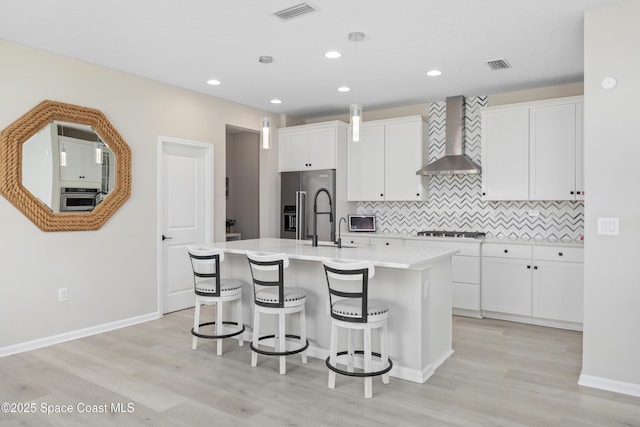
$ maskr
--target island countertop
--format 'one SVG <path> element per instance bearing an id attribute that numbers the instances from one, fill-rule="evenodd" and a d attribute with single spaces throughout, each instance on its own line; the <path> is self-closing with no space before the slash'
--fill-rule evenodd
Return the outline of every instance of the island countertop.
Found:
<path id="1" fill-rule="evenodd" d="M 226 253 L 239 254 L 245 254 L 249 251 L 279 253 L 286 253 L 290 259 L 310 261 L 320 261 L 324 258 L 335 258 L 343 260 L 364 261 L 371 261 L 374 266 L 399 269 L 421 269 L 438 260 L 452 256 L 459 251 L 433 247 L 394 247 L 362 245 L 363 246 L 346 245 L 342 248 L 338 248 L 328 242 L 320 242 L 318 247 L 311 246 L 311 241 L 271 238 L 261 238 L 248 240 L 217 242 L 211 245 L 223 249 Z"/>

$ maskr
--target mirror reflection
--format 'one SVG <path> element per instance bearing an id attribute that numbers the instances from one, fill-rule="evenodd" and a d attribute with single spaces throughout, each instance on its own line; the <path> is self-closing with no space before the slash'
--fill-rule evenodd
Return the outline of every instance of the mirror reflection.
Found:
<path id="1" fill-rule="evenodd" d="M 90 212 L 105 199 L 115 185 L 115 172 L 116 163 L 114 153 L 95 130 L 90 126 L 58 121 L 53 121 L 43 128 L 23 144 L 22 161 L 22 185 L 54 212 Z"/>

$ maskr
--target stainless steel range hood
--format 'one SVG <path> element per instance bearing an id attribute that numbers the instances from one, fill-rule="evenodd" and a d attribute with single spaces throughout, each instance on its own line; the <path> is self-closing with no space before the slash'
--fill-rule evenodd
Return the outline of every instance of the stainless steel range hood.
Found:
<path id="1" fill-rule="evenodd" d="M 482 168 L 464 155 L 464 96 L 455 96 L 446 99 L 446 127 L 445 156 L 425 166 L 416 172 L 417 175 L 458 174 L 479 174 Z"/>

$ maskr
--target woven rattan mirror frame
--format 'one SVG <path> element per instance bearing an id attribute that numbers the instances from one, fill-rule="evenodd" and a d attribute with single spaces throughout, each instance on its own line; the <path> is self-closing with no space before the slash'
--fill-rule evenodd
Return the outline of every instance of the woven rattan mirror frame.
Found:
<path id="1" fill-rule="evenodd" d="M 106 222 L 123 204 L 129 198 L 131 191 L 131 151 L 128 145 L 102 112 L 98 110 L 49 100 L 45 100 L 10 125 L 0 133 L 0 193 L 37 226 L 44 231 L 73 231 L 96 230 L 103 226 Z M 115 186 L 103 202 L 90 212 L 74 213 L 54 213 L 22 185 L 22 145 L 41 129 L 55 120 L 92 126 L 114 153 L 116 160 Z"/>

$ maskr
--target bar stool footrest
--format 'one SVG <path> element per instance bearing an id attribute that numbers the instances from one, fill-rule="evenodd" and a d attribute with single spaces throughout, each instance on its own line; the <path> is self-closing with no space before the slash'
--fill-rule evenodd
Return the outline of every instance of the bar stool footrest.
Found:
<path id="1" fill-rule="evenodd" d="M 392 369 L 393 365 L 392 359 L 388 358 L 388 366 L 382 370 L 370 372 L 351 372 L 343 370 L 334 366 L 330 364 L 330 356 L 326 358 L 326 366 L 331 370 L 339 374 L 347 376 L 356 377 L 370 377 L 382 375 L 388 373 Z M 348 351 L 341 351 L 336 354 L 336 356 L 340 356 L 348 354 Z M 381 354 L 376 352 L 371 352 L 372 356 L 377 356 L 375 357 L 381 358 Z M 360 350 L 356 350 L 354 354 L 364 355 L 364 351 Z"/>
<path id="2" fill-rule="evenodd" d="M 250 347 L 254 352 L 265 355 L 274 356 L 285 356 L 290 355 L 297 354 L 304 351 L 309 347 L 309 342 L 307 338 L 305 345 L 297 349 L 292 350 L 283 352 L 275 351 L 269 351 L 260 349 L 254 346 L 252 341 L 250 344 Z M 268 339 L 275 338 L 275 335 L 264 335 L 266 336 L 259 337 L 258 340 Z M 300 336 L 298 335 L 286 334 L 285 337 L 288 338 L 294 338 L 300 340 Z"/>
<path id="3" fill-rule="evenodd" d="M 236 331 L 226 334 L 218 335 L 204 334 L 194 331 L 194 328 L 191 329 L 191 334 L 195 336 L 200 338 L 213 339 L 220 339 L 232 337 L 240 334 L 245 331 L 245 326 L 242 324 L 242 328 Z M 214 321 L 212 322 L 208 322 L 200 324 L 199 323 L 199 327 L 207 326 L 211 325 L 215 325 L 217 323 Z M 238 326 L 238 322 L 228 321 L 224 321 L 221 323 L 229 325 L 234 325 Z"/>

